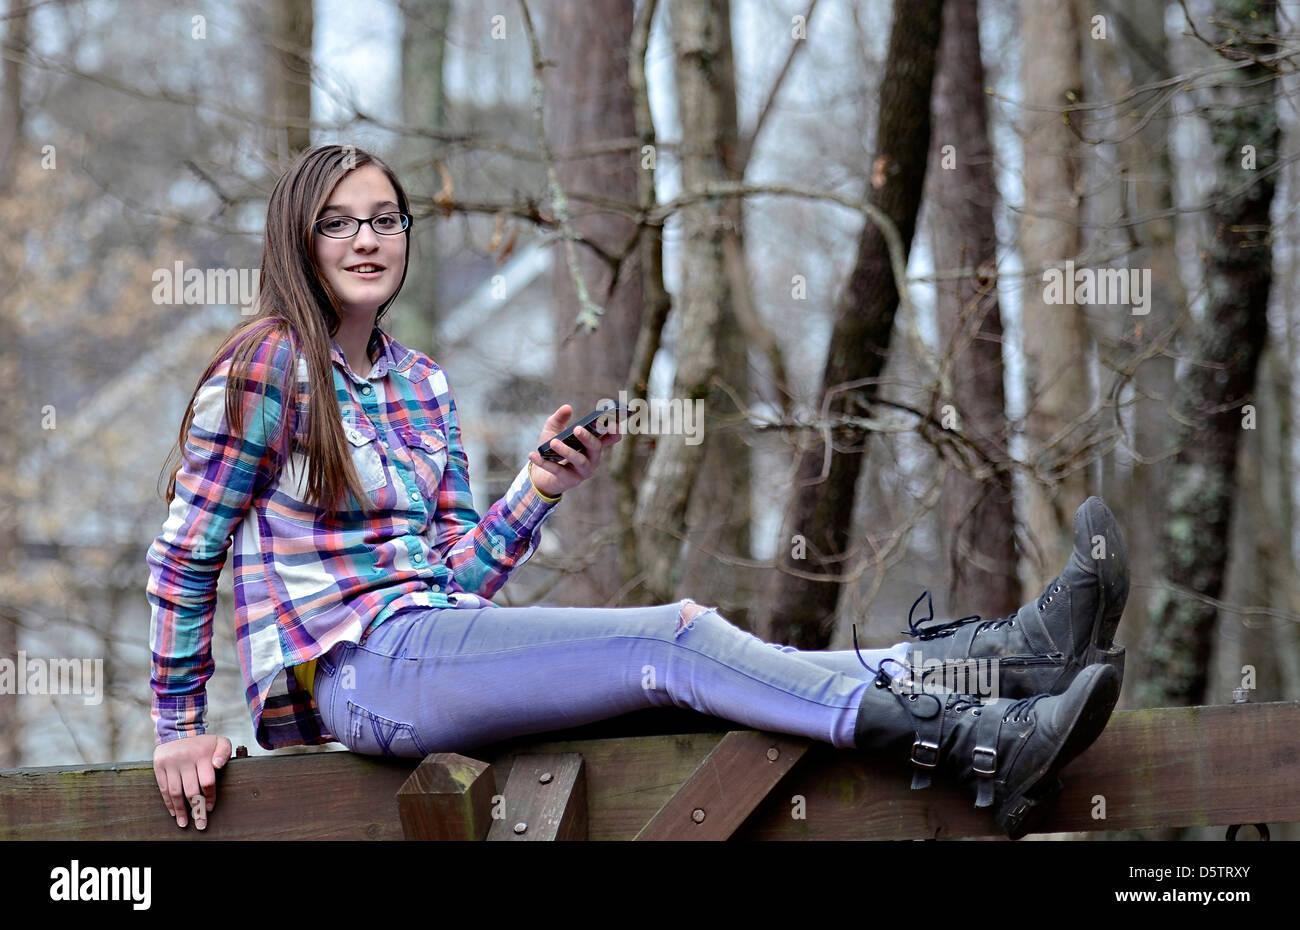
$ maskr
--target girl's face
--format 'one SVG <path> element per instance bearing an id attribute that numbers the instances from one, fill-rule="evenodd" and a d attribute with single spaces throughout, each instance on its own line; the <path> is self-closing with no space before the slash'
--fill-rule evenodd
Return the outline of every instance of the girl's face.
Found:
<path id="1" fill-rule="evenodd" d="M 370 224 L 364 224 L 349 238 L 332 238 L 314 230 L 314 255 L 318 272 L 334 289 L 346 314 L 367 317 L 372 322 L 380 306 L 394 294 L 403 277 L 406 247 L 406 234 L 386 235 L 376 233 Z M 396 192 L 384 172 L 377 166 L 370 164 L 351 171 L 336 185 L 317 219 L 333 216 L 348 216 L 364 219 L 399 210 Z"/>

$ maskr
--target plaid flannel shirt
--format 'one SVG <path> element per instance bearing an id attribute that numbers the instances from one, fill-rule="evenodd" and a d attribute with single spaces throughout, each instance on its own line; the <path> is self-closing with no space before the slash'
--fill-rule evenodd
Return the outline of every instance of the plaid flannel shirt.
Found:
<path id="1" fill-rule="evenodd" d="M 152 715 L 158 743 L 205 732 L 206 683 L 214 670 L 211 645 L 218 577 L 233 542 L 237 649 L 256 738 L 265 749 L 333 741 L 311 696 L 293 676 L 292 667 L 316 659 L 340 641 L 360 642 L 371 628 L 399 610 L 412 607 L 496 607 L 489 599 L 533 552 L 554 502 L 540 496 L 523 467 L 504 496 L 480 518 L 474 508 L 455 404 L 445 374 L 428 356 L 404 347 L 375 326 L 367 351 L 374 368 L 364 380 L 349 369 L 336 341 L 332 341 L 334 385 L 352 458 L 363 486 L 379 508 L 367 516 L 352 493 L 346 493 L 343 513 L 330 518 L 305 501 L 306 459 L 300 442 L 305 436 L 308 391 L 306 359 L 296 357 L 295 437 L 288 468 L 278 447 L 283 421 L 280 381 L 294 360 L 287 340 L 267 335 L 257 348 L 242 395 L 243 436 L 231 435 L 224 409 L 229 359 L 223 361 L 201 387 L 166 523 L 148 551 L 152 662 Z"/>

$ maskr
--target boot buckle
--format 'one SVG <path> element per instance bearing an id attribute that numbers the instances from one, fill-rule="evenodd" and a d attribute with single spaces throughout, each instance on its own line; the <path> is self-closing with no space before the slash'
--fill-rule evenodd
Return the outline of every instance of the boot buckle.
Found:
<path id="1" fill-rule="evenodd" d="M 996 774 L 997 766 L 997 752 L 995 747 L 985 747 L 977 745 L 974 749 L 972 759 L 974 772 L 983 776 L 991 776 Z M 987 760 L 987 767 L 981 767 L 981 760 Z"/>
<path id="2" fill-rule="evenodd" d="M 939 762 L 939 743 L 918 739 L 914 743 L 912 749 L 911 760 L 915 765 L 926 768 L 934 768 L 938 766 Z M 925 761 L 918 757 L 918 750 L 929 751 L 932 761 Z"/>

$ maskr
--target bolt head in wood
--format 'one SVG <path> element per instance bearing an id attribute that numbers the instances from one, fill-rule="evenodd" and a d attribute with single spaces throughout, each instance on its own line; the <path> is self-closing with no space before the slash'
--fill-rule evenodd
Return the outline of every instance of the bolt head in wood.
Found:
<path id="1" fill-rule="evenodd" d="M 519 822 L 514 825 L 513 830 L 515 834 L 522 834 L 526 831 L 527 827 L 526 822 Z"/>
<path id="2" fill-rule="evenodd" d="M 695 823 L 702 823 L 704 820 L 706 815 L 704 810 L 700 808 L 696 808 L 692 813 L 692 818 Z"/>
<path id="3" fill-rule="evenodd" d="M 767 749 L 766 754 L 767 759 L 771 762 L 777 761 L 780 755 L 779 749 L 775 747 L 771 747 Z"/>
<path id="4" fill-rule="evenodd" d="M 552 780 L 553 777 L 551 772 L 544 772 L 539 777 L 539 782 L 542 784 L 549 784 Z"/>

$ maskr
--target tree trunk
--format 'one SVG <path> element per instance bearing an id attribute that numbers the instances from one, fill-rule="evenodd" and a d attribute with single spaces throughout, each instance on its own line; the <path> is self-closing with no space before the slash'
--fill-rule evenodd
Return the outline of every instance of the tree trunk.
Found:
<path id="1" fill-rule="evenodd" d="M 735 624 L 748 629 L 749 571 L 728 560 L 750 558 L 751 486 L 750 449 L 744 438 L 747 422 L 743 414 L 750 401 L 749 345 L 734 302 L 743 298 L 748 285 L 743 229 L 745 204 L 741 198 L 730 198 L 722 202 L 724 260 L 728 298 L 719 309 L 718 384 L 712 389 L 704 406 L 704 441 L 706 453 L 698 491 L 692 497 L 687 516 L 687 533 L 693 555 L 683 566 L 677 594 L 698 598 L 718 607 Z M 715 81 L 708 86 L 719 120 L 715 166 L 728 181 L 743 181 L 745 164 L 741 162 L 729 0 L 714 0 L 710 26 L 717 38 Z"/>
<path id="2" fill-rule="evenodd" d="M 275 121 L 268 139 L 268 157 L 271 164 L 280 166 L 272 174 L 277 175 L 310 146 L 311 78 L 314 20 L 312 0 L 284 0 L 269 7 L 271 44 L 267 46 L 266 78 L 266 97 L 268 113 Z"/>
<path id="3" fill-rule="evenodd" d="M 1271 576 L 1280 581 L 1280 589 L 1274 593 L 1275 603 L 1291 614 L 1300 616 L 1300 583 L 1293 537 L 1295 515 L 1293 445 L 1295 415 L 1294 404 L 1294 367 L 1297 356 L 1297 297 L 1300 293 L 1295 279 L 1300 270 L 1300 257 L 1291 248 L 1283 275 L 1279 305 L 1282 309 L 1282 334 L 1274 349 L 1279 364 L 1274 406 L 1279 412 L 1279 426 L 1276 452 L 1276 493 L 1268 508 L 1277 540 L 1273 553 L 1277 561 Z M 1279 687 L 1280 700 L 1300 700 L 1300 624 L 1273 619 L 1274 648 L 1278 657 L 1281 680 Z M 1287 166 L 1287 190 L 1295 192 L 1300 181 L 1300 168 L 1293 162 Z M 1287 238 L 1294 242 L 1298 225 L 1293 215 L 1287 219 Z M 1294 134 L 1287 133 L 1288 156 L 1292 156 L 1300 144 Z"/>
<path id="4" fill-rule="evenodd" d="M 730 290 L 726 272 L 725 249 L 726 206 L 721 200 L 703 200 L 682 209 L 683 255 L 673 400 L 706 402 L 716 387 L 714 379 L 719 369 L 719 339 L 735 338 L 720 328 L 729 315 Z M 730 37 L 723 38 L 724 19 L 708 0 L 674 0 L 671 6 L 672 38 L 682 131 L 681 164 L 683 193 L 728 179 L 720 154 L 726 133 L 724 107 L 717 89 L 722 82 L 719 72 L 728 62 L 722 56 Z M 654 600 L 670 601 L 680 585 L 687 512 L 692 492 L 704 466 L 705 443 L 688 444 L 682 435 L 660 435 L 639 493 L 636 518 L 639 551 L 644 573 L 646 593 Z"/>
<path id="5" fill-rule="evenodd" d="M 26 0 L 9 0 L 4 44 L 3 83 L 0 87 L 0 199 L 10 196 L 20 156 L 35 157 L 24 148 L 23 71 L 18 57 L 27 51 L 29 17 Z M 0 591 L 13 590 L 4 583 L 6 574 L 17 579 L 19 553 L 14 544 L 19 528 L 19 499 L 15 484 L 19 450 L 35 443 L 19 441 L 19 421 L 28 429 L 40 429 L 35 416 L 7 417 L 0 425 L 0 531 Z M 13 399 L 23 395 L 20 362 L 22 350 L 12 304 L 0 303 L 0 390 Z M 21 765 L 19 749 L 22 733 L 22 720 L 17 711 L 18 702 L 10 695 L 0 695 L 0 769 Z M 17 614 L 0 600 L 0 658 L 15 658 L 18 650 Z M 0 286 L 4 293 L 12 293 L 23 259 L 20 236 L 13 248 L 0 249 Z"/>
<path id="6" fill-rule="evenodd" d="M 1059 570 L 1059 553 L 1067 551 L 1073 512 L 1087 495 L 1086 470 L 1063 473 L 1079 463 L 1069 454 L 1083 436 L 1072 424 L 1087 410 L 1091 394 L 1087 363 L 1089 342 L 1082 307 L 1046 304 L 1039 268 L 1073 258 L 1079 253 L 1079 144 L 1074 133 L 1060 110 L 1081 97 L 1082 77 L 1076 0 L 1020 0 L 1025 110 L 1023 215 L 1020 234 L 1020 249 L 1024 267 L 1030 271 L 1021 297 L 1028 411 L 1026 427 L 1030 458 L 1054 485 L 1031 477 L 1027 487 L 1026 521 L 1033 543 L 1022 566 L 1028 589 L 1039 589 Z"/>
<path id="7" fill-rule="evenodd" d="M 906 248 L 910 247 L 924 182 L 930 137 L 930 103 L 943 4 L 942 0 L 895 2 L 884 77 L 880 90 L 876 151 L 866 200 L 894 222 Z M 823 394 L 835 391 L 828 408 L 829 416 L 865 415 L 876 392 L 875 385 L 836 391 L 839 385 L 879 377 L 887 357 L 898 297 L 884 237 L 875 223 L 867 221 L 861 233 L 854 269 L 837 303 L 823 381 Z M 838 575 L 844 571 L 857 484 L 865 453 L 865 439 L 856 431 L 833 430 L 828 474 L 823 477 L 824 445 L 801 452 L 792 518 L 779 550 L 781 568 Z M 805 649 L 827 648 L 841 588 L 838 581 L 810 580 L 784 571 L 775 576 L 769 638 Z M 803 537 L 804 547 L 785 544 L 794 536 Z"/>
<path id="8" fill-rule="evenodd" d="M 628 76 L 628 51 L 633 31 L 632 0 L 566 0 L 548 5 L 546 25 L 554 67 L 547 68 L 545 126 L 555 153 L 636 135 L 634 99 Z M 555 406 L 568 402 L 578 418 L 603 398 L 616 399 L 626 380 L 641 323 L 642 305 L 640 270 L 634 261 L 624 262 L 614 294 L 607 295 L 613 270 L 589 250 L 578 246 L 578 263 L 592 298 L 605 308 L 598 328 L 592 333 L 580 332 L 557 350 L 553 382 Z M 616 537 L 597 544 L 587 541 L 591 535 L 618 523 L 615 483 L 609 468 L 603 468 L 582 488 L 582 506 L 560 507 L 548 525 L 570 553 L 580 553 L 587 570 L 569 577 L 564 590 L 564 602 L 576 605 L 605 604 L 619 592 Z M 612 152 L 557 161 L 556 173 L 567 194 L 581 193 L 632 204 L 637 201 L 639 153 Z M 628 218 L 574 201 L 577 208 L 572 222 L 578 234 L 619 253 L 631 239 L 636 227 Z M 554 327 L 562 339 L 573 332 L 578 304 L 567 263 L 559 251 L 552 275 Z"/>
<path id="9" fill-rule="evenodd" d="M 443 73 L 451 0 L 402 0 L 404 23 L 402 59 L 403 110 L 407 125 L 423 130 L 442 130 L 445 126 L 446 99 Z M 433 212 L 420 218 L 419 234 L 412 238 L 410 261 L 402 293 L 402 303 L 411 308 L 413 336 L 409 344 L 426 352 L 434 352 L 433 335 L 438 314 L 437 297 L 437 254 L 438 214 Z M 440 190 L 441 178 L 436 166 L 439 143 L 425 138 L 403 139 L 402 149 L 410 155 L 411 175 L 427 192 Z"/>
<path id="10" fill-rule="evenodd" d="M 1275 351 L 1263 352 L 1257 382 L 1261 402 L 1256 406 L 1275 413 L 1261 419 L 1256 429 L 1242 432 L 1238 463 L 1241 473 L 1241 504 L 1234 509 L 1232 550 L 1224 599 L 1235 604 L 1256 604 L 1286 612 L 1292 607 L 1297 592 L 1286 535 L 1279 527 L 1290 491 L 1282 487 L 1276 466 L 1286 428 L 1284 406 L 1290 400 L 1278 392 L 1279 372 L 1289 363 Z M 1232 691 L 1242 686 L 1243 667 L 1248 666 L 1254 671 L 1256 690 L 1249 696 L 1252 701 L 1269 702 L 1286 700 L 1283 684 L 1288 664 L 1294 664 L 1295 657 L 1277 650 L 1275 627 L 1291 625 L 1264 617 L 1230 613 L 1223 618 L 1226 635 L 1217 636 L 1220 647 L 1233 646 L 1233 653 L 1212 685 L 1217 704 L 1231 699 Z"/>
<path id="11" fill-rule="evenodd" d="M 961 432 L 998 458 L 1005 458 L 1008 444 L 1002 357 L 1003 331 L 996 284 L 997 257 L 993 210 L 997 197 L 986 111 L 985 78 L 980 49 L 977 0 L 947 0 L 932 99 L 934 134 L 931 147 L 929 214 L 935 268 L 938 273 L 962 268 L 987 269 L 985 274 L 937 281 L 937 312 L 944 345 L 952 345 L 953 400 Z M 1011 475 L 1003 471 L 978 482 L 954 470 L 946 483 L 942 516 L 951 574 L 949 602 L 955 612 L 998 616 L 1011 613 L 1020 602 Z M 945 146 L 953 146 L 951 168 L 945 168 Z"/>
<path id="12" fill-rule="evenodd" d="M 1242 410 L 1250 402 L 1267 330 L 1266 313 L 1272 277 L 1270 218 L 1276 176 L 1264 172 L 1276 160 L 1281 136 L 1275 106 L 1275 79 L 1271 71 L 1254 65 L 1225 73 L 1218 85 L 1205 91 L 1214 104 L 1206 110 L 1215 144 L 1215 189 L 1209 200 L 1214 235 L 1208 249 L 1207 309 L 1193 336 L 1192 362 L 1178 383 L 1175 407 L 1179 452 L 1171 461 L 1161 553 L 1165 578 L 1176 589 L 1158 588 L 1145 645 L 1150 670 L 1138 693 L 1147 706 L 1197 704 L 1206 699 L 1207 671 L 1217 608 L 1188 592 L 1219 599 L 1223 587 L 1234 498 L 1238 445 L 1250 415 L 1266 416 L 1268 411 Z M 1230 23 L 1250 34 L 1270 34 L 1275 25 L 1275 4 L 1270 0 L 1248 0 L 1214 13 L 1214 24 Z M 1257 152 L 1258 176 L 1243 166 L 1243 145 Z M 1238 58 L 1241 42 L 1228 47 L 1224 57 Z M 1253 54 L 1268 54 L 1268 44 L 1249 45 Z M 1240 194 L 1233 193 L 1252 178 L 1256 181 Z M 1200 31 L 1221 28 L 1207 22 Z"/>
<path id="13" fill-rule="evenodd" d="M 614 483 L 620 529 L 618 560 L 623 603 L 648 604 L 654 601 L 652 590 L 645 584 L 646 575 L 640 553 L 640 534 L 635 522 L 642 475 L 648 471 L 649 452 L 642 437 L 628 436 L 613 448 L 610 474 Z M 664 327 L 671 309 L 671 298 L 664 285 L 662 226 L 647 226 L 640 231 L 636 252 L 639 262 L 643 306 L 641 327 L 638 333 L 625 386 L 629 398 L 645 398 L 652 364 L 661 344 Z M 641 210 L 649 212 L 656 204 L 656 134 L 650 106 L 646 69 L 646 57 L 659 0 L 647 0 L 640 7 L 634 24 L 627 71 L 633 99 L 639 170 L 637 176 L 637 203 Z"/>
<path id="14" fill-rule="evenodd" d="M 1171 121 L 1158 118 L 1140 127 L 1144 108 L 1118 108 L 1115 118 L 1096 131 L 1113 139 L 1118 163 L 1101 168 L 1117 180 L 1104 197 L 1095 198 L 1092 211 L 1095 221 L 1120 216 L 1129 224 L 1114 230 L 1108 248 L 1127 252 L 1127 267 L 1151 270 L 1151 291 L 1148 311 L 1139 315 L 1124 309 L 1104 316 L 1107 335 L 1122 345 L 1116 362 L 1126 365 L 1149 351 L 1178 323 L 1187 306 L 1187 295 L 1180 277 L 1174 216 L 1167 215 L 1173 206 L 1174 169 L 1171 154 Z M 1167 463 L 1159 458 L 1171 444 L 1170 406 L 1175 382 L 1175 360 L 1169 353 L 1158 353 L 1141 361 L 1121 402 L 1131 405 L 1124 417 L 1133 448 L 1119 448 L 1107 458 L 1108 471 L 1102 488 L 1111 507 L 1122 517 L 1133 578 L 1147 582 L 1153 575 L 1162 512 Z M 1110 0 L 1097 6 L 1108 22 L 1108 39 L 1087 42 L 1100 99 L 1120 100 L 1135 89 L 1173 76 L 1165 37 L 1164 4 L 1127 4 Z M 1132 610 L 1125 622 L 1127 641 L 1139 642 L 1146 628 L 1144 613 Z M 1105 392 L 1111 373 L 1102 371 L 1102 388 Z"/>

